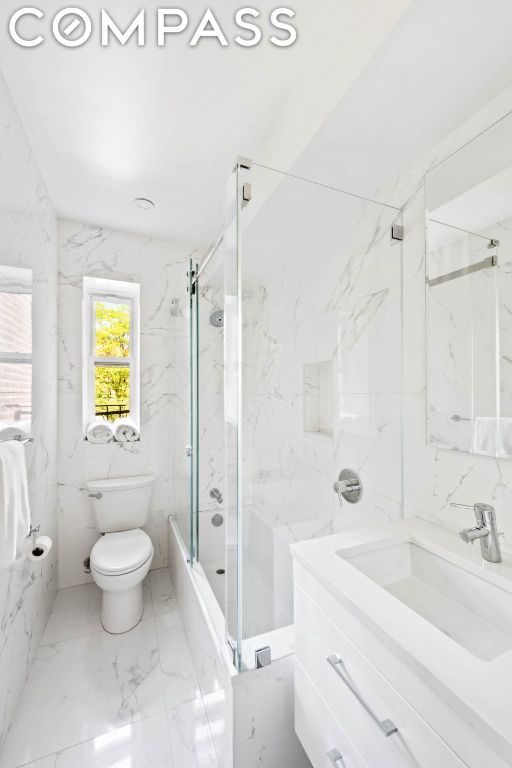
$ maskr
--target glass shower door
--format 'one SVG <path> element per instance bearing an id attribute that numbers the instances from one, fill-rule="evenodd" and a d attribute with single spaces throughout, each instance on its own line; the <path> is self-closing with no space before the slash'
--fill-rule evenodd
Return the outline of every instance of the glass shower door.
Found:
<path id="1" fill-rule="evenodd" d="M 214 625 L 221 640 L 232 646 L 235 665 L 237 656 L 239 616 L 238 591 L 239 566 L 238 549 L 238 400 L 237 390 L 239 380 L 238 243 L 238 221 L 236 201 L 237 169 L 235 169 L 228 190 L 229 205 L 226 226 L 194 272 L 190 294 L 191 448 L 190 522 L 190 542 L 191 562 L 200 585 L 206 579 L 217 601 L 210 612 L 216 614 Z"/>

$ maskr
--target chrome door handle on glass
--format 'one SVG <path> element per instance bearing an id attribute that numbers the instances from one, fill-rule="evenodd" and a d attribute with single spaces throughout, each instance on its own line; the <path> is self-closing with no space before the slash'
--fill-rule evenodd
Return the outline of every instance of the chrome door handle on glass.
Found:
<path id="1" fill-rule="evenodd" d="M 337 748 L 333 748 L 327 752 L 327 756 L 334 767 L 335 768 L 345 768 L 345 763 L 342 755 Z"/>
<path id="2" fill-rule="evenodd" d="M 350 469 L 343 469 L 340 473 L 337 481 L 334 482 L 333 488 L 339 499 L 340 506 L 342 506 L 342 499 L 352 504 L 359 502 L 363 493 L 363 488 L 361 480 L 357 472 Z"/>
<path id="3" fill-rule="evenodd" d="M 398 732 L 398 729 L 390 719 L 380 720 L 363 698 L 344 670 L 344 665 L 342 659 L 336 655 L 331 655 L 326 659 L 329 664 L 359 702 L 368 714 L 378 726 L 384 735 L 388 737 Z"/>
<path id="4" fill-rule="evenodd" d="M 497 528 L 495 510 L 492 506 L 484 503 L 476 503 L 472 506 L 463 504 L 451 503 L 450 507 L 473 509 L 476 519 L 477 525 L 471 528 L 464 529 L 458 534 L 464 542 L 473 544 L 475 540 L 479 540 L 483 559 L 489 562 L 496 563 L 502 562 L 501 550 L 499 540 L 499 533 Z"/>

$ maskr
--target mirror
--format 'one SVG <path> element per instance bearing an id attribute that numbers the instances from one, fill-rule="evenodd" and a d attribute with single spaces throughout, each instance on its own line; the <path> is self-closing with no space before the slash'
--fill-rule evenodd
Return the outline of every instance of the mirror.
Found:
<path id="1" fill-rule="evenodd" d="M 425 178 L 427 238 L 426 279 L 427 305 L 427 440 L 431 446 L 497 457 L 512 457 L 512 116 L 507 116 L 434 168 Z"/>

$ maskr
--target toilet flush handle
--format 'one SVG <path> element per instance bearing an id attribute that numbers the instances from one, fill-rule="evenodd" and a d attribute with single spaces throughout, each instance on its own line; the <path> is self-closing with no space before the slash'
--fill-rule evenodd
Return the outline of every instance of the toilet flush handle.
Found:
<path id="1" fill-rule="evenodd" d="M 90 498 L 94 498 L 99 499 L 103 498 L 103 493 L 99 492 L 97 493 L 90 493 L 88 494 Z"/>

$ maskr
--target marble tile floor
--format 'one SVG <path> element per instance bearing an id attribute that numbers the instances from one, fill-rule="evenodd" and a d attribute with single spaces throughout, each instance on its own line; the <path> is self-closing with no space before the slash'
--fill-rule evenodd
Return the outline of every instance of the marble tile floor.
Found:
<path id="1" fill-rule="evenodd" d="M 144 616 L 137 627 L 124 635 L 110 635 L 102 629 L 99 618 L 101 593 L 94 583 L 62 590 L 58 594 L 13 722 L 0 756 L 0 768 L 160 768 L 218 768 L 209 726 L 167 569 L 150 572 L 144 586 Z"/>

